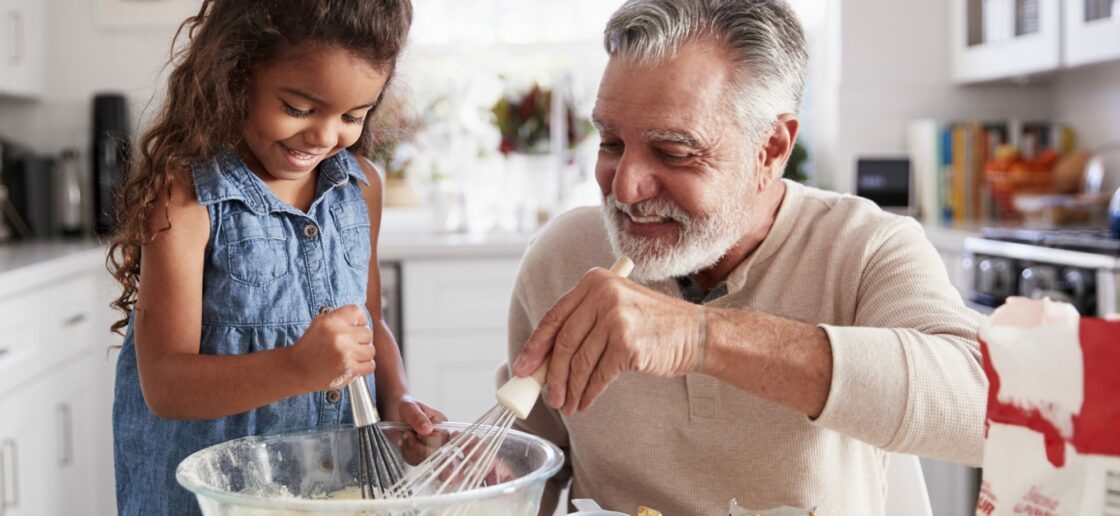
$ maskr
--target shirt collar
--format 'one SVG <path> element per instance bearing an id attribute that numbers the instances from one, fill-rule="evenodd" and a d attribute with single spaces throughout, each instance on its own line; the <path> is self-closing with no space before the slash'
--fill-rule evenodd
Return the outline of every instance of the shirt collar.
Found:
<path id="1" fill-rule="evenodd" d="M 801 209 L 801 204 L 804 197 L 804 185 L 791 181 L 782 179 L 786 186 L 782 201 L 770 230 L 754 252 L 736 267 L 725 280 L 728 287 L 728 293 L 734 293 L 745 287 L 752 267 L 769 259 L 782 247 L 792 230 Z"/>
<path id="2" fill-rule="evenodd" d="M 345 186 L 349 180 L 356 180 L 364 185 L 369 186 L 369 181 L 357 159 L 365 159 L 356 157 L 347 150 L 344 149 L 333 156 L 325 160 L 319 165 L 320 169 L 320 177 L 325 178 L 334 186 Z"/>
<path id="3" fill-rule="evenodd" d="M 288 211 L 290 208 L 276 197 L 260 179 L 249 168 L 234 149 L 226 149 L 210 160 L 191 166 L 197 199 L 203 206 L 229 200 L 239 200 L 256 213 L 263 214 L 275 211 Z M 345 149 L 322 161 L 319 166 L 318 196 L 330 188 L 346 186 L 352 178 L 365 185 L 370 184 L 364 172 L 354 156 Z"/>
<path id="4" fill-rule="evenodd" d="M 682 298 L 694 304 L 705 304 L 728 294 L 728 286 L 726 281 L 718 283 L 711 291 L 706 291 L 693 278 L 686 276 L 674 278 L 680 290 Z"/>

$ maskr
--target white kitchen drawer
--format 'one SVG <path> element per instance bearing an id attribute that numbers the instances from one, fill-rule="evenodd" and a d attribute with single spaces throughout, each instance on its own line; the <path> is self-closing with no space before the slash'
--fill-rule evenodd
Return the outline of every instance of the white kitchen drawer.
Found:
<path id="1" fill-rule="evenodd" d="M 39 322 L 39 312 L 44 304 L 45 297 L 40 292 L 32 291 L 10 296 L 0 301 L 0 396 L 32 378 L 42 366 L 45 360 L 41 344 L 42 336 L 42 326 Z"/>
<path id="2" fill-rule="evenodd" d="M 508 308 L 520 260 L 516 258 L 491 258 L 493 259 L 405 261 L 402 265 L 402 282 L 404 341 L 410 342 L 414 331 L 421 330 L 499 329 L 504 332 L 508 319 Z"/>
<path id="3" fill-rule="evenodd" d="M 95 300 L 98 294 L 96 278 L 91 271 L 58 279 L 39 287 L 12 295 L 0 302 L 0 394 L 15 387 L 86 349 L 99 339 L 91 338 L 98 324 L 95 309 Z"/>
<path id="4" fill-rule="evenodd" d="M 96 339 L 92 336 L 98 331 L 108 332 L 107 328 L 98 328 L 96 304 L 98 294 L 96 277 L 94 271 L 70 277 L 44 290 L 45 305 L 39 316 L 43 325 L 41 344 L 45 351 L 45 358 L 51 366 L 57 364 L 105 339 Z"/>

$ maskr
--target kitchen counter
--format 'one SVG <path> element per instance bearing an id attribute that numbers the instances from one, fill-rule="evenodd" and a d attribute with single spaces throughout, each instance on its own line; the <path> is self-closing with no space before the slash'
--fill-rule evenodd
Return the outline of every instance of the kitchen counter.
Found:
<path id="1" fill-rule="evenodd" d="M 943 252 L 960 253 L 963 248 L 963 243 L 966 238 L 979 236 L 981 226 L 977 225 L 958 227 L 951 227 L 940 225 L 922 224 L 927 238 L 933 244 L 936 249 Z"/>
<path id="2" fill-rule="evenodd" d="M 532 236 L 528 233 L 495 233 L 482 234 L 460 233 L 449 234 L 423 233 L 406 234 L 402 233 L 388 233 L 381 236 L 378 246 L 378 260 L 383 261 L 395 261 L 417 259 L 445 259 L 491 257 L 521 257 Z"/>
<path id="3" fill-rule="evenodd" d="M 0 299 L 53 278 L 66 276 L 89 268 L 91 263 L 104 263 L 106 249 L 104 244 L 91 239 L 83 240 L 49 240 L 0 244 Z"/>
<path id="4" fill-rule="evenodd" d="M 105 261 L 105 245 L 95 240 L 49 240 L 0 244 L 0 296 L 5 296 L 42 282 L 45 277 L 58 277 L 86 268 L 94 261 Z M 527 233 L 446 234 L 419 232 L 415 233 L 390 233 L 382 235 L 378 247 L 378 259 L 384 261 L 398 261 L 416 259 L 446 259 L 492 257 L 520 257 L 532 236 Z"/>

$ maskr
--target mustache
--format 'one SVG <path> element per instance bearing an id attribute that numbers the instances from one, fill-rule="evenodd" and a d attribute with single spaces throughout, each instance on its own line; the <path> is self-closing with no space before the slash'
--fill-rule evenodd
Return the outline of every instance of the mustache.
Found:
<path id="1" fill-rule="evenodd" d="M 604 199 L 605 204 L 612 209 L 632 217 L 656 217 L 669 219 L 688 227 L 692 222 L 692 217 L 673 201 L 663 198 L 654 198 L 631 204 L 621 203 L 613 193 L 607 195 Z"/>

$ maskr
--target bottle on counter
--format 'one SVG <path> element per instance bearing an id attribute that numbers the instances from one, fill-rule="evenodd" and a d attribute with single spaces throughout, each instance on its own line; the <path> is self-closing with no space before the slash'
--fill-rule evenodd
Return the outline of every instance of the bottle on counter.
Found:
<path id="1" fill-rule="evenodd" d="M 82 214 L 83 216 L 82 182 L 78 158 L 78 152 L 74 149 L 64 149 L 61 153 L 55 171 L 55 196 L 54 200 L 59 233 L 64 236 L 78 236 L 82 234 L 83 228 Z"/>

